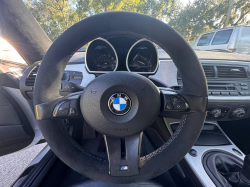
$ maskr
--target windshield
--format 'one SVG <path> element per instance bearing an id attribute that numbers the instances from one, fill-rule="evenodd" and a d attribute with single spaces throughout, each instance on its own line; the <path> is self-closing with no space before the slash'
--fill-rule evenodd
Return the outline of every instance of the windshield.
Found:
<path id="1" fill-rule="evenodd" d="M 225 53 L 233 53 L 233 55 L 242 54 L 250 56 L 250 0 L 55 0 L 24 0 L 25 4 L 32 13 L 43 29 L 53 42 L 63 32 L 75 23 L 92 15 L 109 11 L 133 11 L 149 15 L 163 21 L 168 24 L 180 33 L 193 48 L 197 51 L 213 51 Z M 85 52 L 86 45 L 78 50 L 80 52 Z"/>

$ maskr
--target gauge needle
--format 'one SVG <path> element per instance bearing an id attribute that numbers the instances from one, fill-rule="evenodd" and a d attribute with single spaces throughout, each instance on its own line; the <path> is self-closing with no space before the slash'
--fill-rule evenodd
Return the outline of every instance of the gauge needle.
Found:
<path id="1" fill-rule="evenodd" d="M 143 65 L 145 65 L 145 63 L 143 63 L 143 62 L 138 60 L 139 63 Z"/>

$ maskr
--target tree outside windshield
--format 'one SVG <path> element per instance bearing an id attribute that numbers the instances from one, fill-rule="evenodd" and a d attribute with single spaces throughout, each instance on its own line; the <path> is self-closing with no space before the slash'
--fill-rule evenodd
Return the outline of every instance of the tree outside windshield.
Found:
<path id="1" fill-rule="evenodd" d="M 100 13 L 110 11 L 130 11 L 137 12 L 149 15 L 165 22 L 171 26 L 181 34 L 189 43 L 194 49 L 201 50 L 218 50 L 230 52 L 237 52 L 245 54 L 250 54 L 250 27 L 244 27 L 240 29 L 235 29 L 227 31 L 223 33 L 212 32 L 217 29 L 221 29 L 229 27 L 244 26 L 250 26 L 250 0 L 163 0 L 24 0 L 26 5 L 40 24 L 43 29 L 50 38 L 53 41 L 64 31 L 75 23 L 89 16 Z M 240 37 L 244 35 L 242 44 L 236 44 L 243 39 Z M 236 37 L 235 42 L 230 39 L 234 37 Z M 227 39 L 225 34 L 228 34 Z M 239 45 L 242 49 L 239 50 Z"/>

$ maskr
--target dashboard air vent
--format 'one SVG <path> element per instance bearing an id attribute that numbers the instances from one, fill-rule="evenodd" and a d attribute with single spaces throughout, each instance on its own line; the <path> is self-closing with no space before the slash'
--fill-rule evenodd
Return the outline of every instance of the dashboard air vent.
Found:
<path id="1" fill-rule="evenodd" d="M 215 71 L 214 66 L 203 66 L 203 67 L 206 77 L 215 77 Z"/>
<path id="2" fill-rule="evenodd" d="M 226 66 L 217 66 L 218 76 L 218 78 L 245 78 L 247 77 L 246 70 L 245 71 L 244 67 L 240 67 Z"/>
<path id="3" fill-rule="evenodd" d="M 39 66 L 36 67 L 36 68 L 32 70 L 32 71 L 29 75 L 26 80 L 26 86 L 34 86 L 36 77 L 38 72 Z"/>

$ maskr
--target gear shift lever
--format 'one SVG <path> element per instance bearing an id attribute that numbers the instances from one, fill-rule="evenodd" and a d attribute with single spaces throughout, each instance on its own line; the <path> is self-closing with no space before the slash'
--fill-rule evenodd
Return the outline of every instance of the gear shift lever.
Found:
<path id="1" fill-rule="evenodd" d="M 245 156 L 244 162 L 240 159 L 231 154 L 220 152 L 211 152 L 206 155 L 205 154 L 204 161 L 206 170 L 213 181 L 214 183 L 215 181 L 216 186 L 227 187 L 250 187 L 250 155 Z M 214 181 L 212 177 L 216 178 Z"/>
<path id="2" fill-rule="evenodd" d="M 249 184 L 250 184 L 250 154 L 248 155 L 246 155 L 244 159 L 244 163 L 242 168 L 240 172 L 240 178 L 245 182 Z"/>

